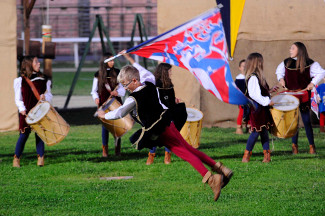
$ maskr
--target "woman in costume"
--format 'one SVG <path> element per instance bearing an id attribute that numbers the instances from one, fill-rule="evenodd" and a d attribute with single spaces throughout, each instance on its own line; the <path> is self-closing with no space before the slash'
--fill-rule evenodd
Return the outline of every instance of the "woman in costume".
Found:
<path id="1" fill-rule="evenodd" d="M 316 154 L 313 131 L 310 118 L 310 101 L 311 91 L 315 85 L 319 83 L 324 76 L 325 72 L 318 63 L 310 59 L 306 48 L 304 44 L 300 42 L 296 42 L 291 45 L 289 52 L 290 52 L 290 57 L 286 59 L 277 66 L 276 72 L 277 78 L 279 82 L 279 85 L 291 91 L 301 91 L 302 95 L 297 95 L 300 102 L 299 108 L 306 133 L 309 143 L 309 154 Z M 292 153 L 297 155 L 298 151 L 298 139 L 299 129 L 296 134 L 292 139 Z"/>
<path id="2" fill-rule="evenodd" d="M 26 122 L 25 118 L 28 113 L 38 102 L 38 100 L 35 95 L 32 89 L 32 85 L 35 86 L 36 90 L 40 96 L 40 100 L 52 101 L 52 96 L 51 91 L 51 81 L 45 75 L 40 72 L 40 64 L 37 57 L 24 57 L 21 64 L 20 76 L 14 80 L 15 102 L 18 108 L 19 112 L 19 127 L 20 133 L 19 138 L 16 144 L 15 153 L 13 161 L 13 167 L 20 167 L 20 160 L 27 140 L 31 132 L 31 128 Z M 44 166 L 44 143 L 35 132 L 37 157 L 38 157 L 37 164 L 39 166 Z"/>
<path id="3" fill-rule="evenodd" d="M 117 83 L 117 77 L 120 70 L 114 67 L 114 61 L 109 61 L 105 64 L 104 61 L 112 56 L 111 54 L 107 54 L 101 58 L 99 70 L 95 73 L 93 81 L 92 89 L 91 94 L 93 99 L 98 107 L 102 106 L 109 98 L 114 96 L 122 105 L 121 97 L 125 95 L 125 91 L 123 87 Z M 102 156 L 106 158 L 108 157 L 108 151 L 109 131 L 102 125 Z M 115 137 L 113 134 L 115 142 L 115 155 L 118 156 L 120 155 L 121 143 L 121 138 Z"/>

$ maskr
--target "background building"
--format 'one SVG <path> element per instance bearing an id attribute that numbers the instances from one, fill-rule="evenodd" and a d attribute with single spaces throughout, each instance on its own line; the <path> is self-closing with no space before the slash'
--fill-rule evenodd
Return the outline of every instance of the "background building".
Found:
<path id="1" fill-rule="evenodd" d="M 72 0 L 68 1 L 64 0 L 59 0 L 49 1 L 49 9 L 47 12 L 47 0 L 37 0 L 30 17 L 30 38 L 42 38 L 42 25 L 47 24 L 52 25 L 52 38 L 76 38 L 83 37 L 88 38 L 93 26 L 97 14 L 101 15 L 102 18 L 110 37 L 130 37 L 132 30 L 136 13 L 142 14 L 145 26 L 146 32 L 148 36 L 153 36 L 157 35 L 157 4 L 156 0 Z M 72 60 L 74 47 L 72 43 L 67 43 L 61 42 L 57 44 L 56 50 L 57 60 Z M 17 8 L 17 38 L 23 38 L 23 19 L 22 0 L 16 0 Z M 101 48 L 100 43 L 94 43 L 91 47 L 88 59 L 97 59 L 101 54 Z M 114 46 L 117 52 L 125 48 L 129 48 L 126 42 L 114 42 Z M 82 54 L 86 43 L 79 43 L 79 54 Z M 98 30 L 94 37 L 99 37 Z M 140 33 L 136 31 L 137 37 Z M 47 22 L 47 14 L 48 16 L 48 24 Z"/>

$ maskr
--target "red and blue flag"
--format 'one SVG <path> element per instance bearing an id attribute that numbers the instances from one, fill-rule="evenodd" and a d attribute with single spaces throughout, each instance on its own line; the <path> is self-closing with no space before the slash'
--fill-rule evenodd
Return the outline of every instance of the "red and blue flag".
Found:
<path id="1" fill-rule="evenodd" d="M 240 105 L 247 104 L 249 101 L 237 87 L 232 78 L 228 61 L 227 45 L 220 12 L 219 8 L 214 8 L 195 18 L 177 27 L 126 51 L 134 54 L 147 58 L 156 60 L 184 68 L 191 72 L 205 89 L 222 101 L 227 103 Z"/>

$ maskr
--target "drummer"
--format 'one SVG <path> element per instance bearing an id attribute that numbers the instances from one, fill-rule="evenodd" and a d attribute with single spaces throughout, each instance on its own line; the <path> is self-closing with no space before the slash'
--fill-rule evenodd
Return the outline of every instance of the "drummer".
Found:
<path id="1" fill-rule="evenodd" d="M 130 113 L 140 122 L 145 129 L 141 133 L 139 138 L 142 141 L 135 140 L 137 133 L 131 136 L 135 138 L 131 140 L 134 145 L 136 145 L 139 150 L 145 147 L 150 149 L 155 142 L 158 141 L 164 146 L 168 147 L 175 154 L 191 164 L 200 174 L 203 178 L 202 183 L 208 183 L 214 193 L 214 200 L 217 201 L 221 191 L 221 187 L 225 186 L 229 181 L 232 175 L 232 171 L 224 166 L 220 162 L 216 162 L 205 154 L 189 145 L 182 137 L 176 128 L 173 122 L 171 122 L 167 110 L 166 112 L 167 107 L 161 104 L 155 85 L 154 86 L 155 80 L 151 73 L 144 73 L 131 66 L 124 66 L 121 71 L 118 77 L 119 82 L 131 93 L 122 106 L 117 109 L 106 114 L 102 111 L 98 111 L 98 115 L 107 119 L 115 119 L 120 118 Z M 213 174 L 203 165 L 206 164 L 219 174 Z"/>
<path id="2" fill-rule="evenodd" d="M 274 88 L 270 91 L 269 87 L 263 74 L 263 56 L 258 53 L 252 53 L 247 57 L 245 69 L 245 73 L 247 85 L 247 90 L 246 95 L 255 102 L 255 107 L 251 107 L 250 112 L 251 129 L 251 133 L 248 139 L 242 162 L 246 163 L 250 161 L 250 157 L 251 157 L 254 146 L 259 136 L 261 137 L 261 141 L 263 149 L 264 158 L 262 162 L 267 163 L 271 162 L 271 153 L 269 147 L 269 140 L 268 129 L 272 126 L 273 122 L 271 114 L 269 110 L 269 106 L 273 106 L 274 104 L 270 99 L 270 93 L 276 89 Z"/>
<path id="3" fill-rule="evenodd" d="M 290 90 L 304 90 L 302 96 L 298 97 L 300 102 L 300 106 L 299 107 L 303 123 L 305 127 L 306 134 L 308 139 L 310 148 L 309 153 L 314 155 L 316 152 L 313 131 L 310 118 L 310 109 L 311 105 L 310 98 L 311 93 L 310 92 L 314 87 L 317 84 L 321 81 L 325 74 L 325 70 L 316 62 L 309 58 L 307 50 L 304 44 L 300 42 L 296 42 L 291 45 L 289 52 L 291 56 L 286 59 L 277 66 L 276 72 L 277 78 L 279 82 L 279 85 Z M 292 153 L 297 155 L 298 151 L 298 139 L 299 129 L 296 134 L 292 139 Z"/>
<path id="4" fill-rule="evenodd" d="M 167 97 L 170 96 L 170 99 L 163 100 L 163 98 L 161 94 L 160 97 L 161 101 L 165 106 L 169 107 L 170 103 L 176 104 L 175 103 L 175 95 L 170 77 L 171 65 L 170 65 L 166 63 L 162 63 L 157 66 L 155 73 L 155 82 L 159 90 L 160 94 L 163 93 L 163 94 L 169 92 L 162 89 L 171 89 L 173 95 L 166 95 Z M 154 159 L 156 155 L 156 151 L 157 147 L 155 146 L 150 149 L 150 150 L 148 154 L 148 158 L 146 162 L 146 165 L 151 165 L 154 161 Z M 134 66 L 139 70 L 144 71 L 142 70 L 147 70 L 135 62 L 135 60 L 128 54 L 124 54 L 124 57 Z M 171 152 L 166 146 L 165 148 L 165 154 L 164 163 L 166 164 L 170 164 L 171 162 Z M 186 117 L 183 123 L 184 124 L 186 120 Z M 124 53 L 125 51 L 120 52 Z"/>
<path id="5" fill-rule="evenodd" d="M 30 126 L 26 123 L 25 119 L 27 114 L 38 102 L 38 101 L 31 88 L 27 81 L 31 81 L 34 85 L 37 91 L 40 95 L 41 100 L 51 101 L 53 97 L 51 93 L 51 81 L 45 75 L 40 72 L 40 64 L 37 57 L 24 57 L 21 63 L 20 76 L 14 80 L 15 102 L 18 108 L 19 112 L 19 127 L 20 135 L 16 145 L 15 153 L 13 161 L 13 167 L 20 167 L 20 159 L 25 146 L 25 144 L 31 132 Z M 44 143 L 35 132 L 37 157 L 38 157 L 37 164 L 39 166 L 44 166 Z"/>
<path id="6" fill-rule="evenodd" d="M 91 93 L 92 97 L 98 107 L 99 107 L 108 100 L 109 97 L 114 96 L 122 104 L 121 97 L 125 95 L 125 90 L 117 81 L 117 77 L 120 70 L 114 67 L 114 62 L 113 60 L 106 63 L 104 61 L 113 56 L 109 53 L 108 53 L 102 57 L 100 63 L 99 70 L 95 73 Z M 102 157 L 108 158 L 108 149 L 109 133 L 107 129 L 102 125 Z M 115 155 L 120 157 L 121 142 L 121 138 L 114 137 L 115 143 Z"/>

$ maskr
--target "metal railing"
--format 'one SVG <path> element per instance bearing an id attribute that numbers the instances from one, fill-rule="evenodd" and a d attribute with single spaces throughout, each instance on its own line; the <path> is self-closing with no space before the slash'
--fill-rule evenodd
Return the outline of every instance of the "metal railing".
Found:
<path id="1" fill-rule="evenodd" d="M 78 37 L 74 38 L 52 38 L 52 42 L 56 42 L 58 45 L 63 44 L 69 44 L 73 46 L 73 56 L 74 64 L 75 68 L 77 68 L 79 64 L 80 59 L 79 50 L 79 44 L 82 43 L 87 43 L 89 38 L 87 37 Z M 110 37 L 111 42 L 120 42 L 127 43 L 131 41 L 131 37 Z M 95 37 L 92 39 L 92 43 L 97 43 L 97 44 L 100 50 L 100 43 L 101 42 L 99 37 Z M 135 37 L 133 38 L 134 44 L 134 46 L 138 45 L 139 42 L 141 42 L 141 38 L 139 37 Z M 42 38 L 31 38 L 31 40 L 38 41 L 42 42 Z M 137 62 L 139 61 L 138 56 L 135 56 L 136 63 Z M 104 38 L 104 42 L 108 42 L 106 38 Z M 154 38 L 153 37 L 153 36 L 148 37 L 148 39 Z M 22 39 L 24 38 L 19 38 Z"/>

